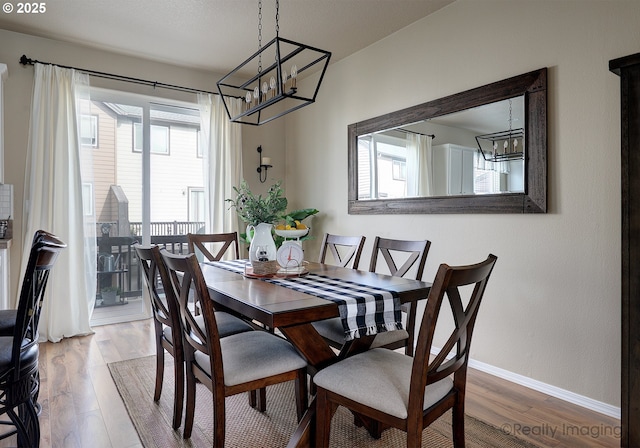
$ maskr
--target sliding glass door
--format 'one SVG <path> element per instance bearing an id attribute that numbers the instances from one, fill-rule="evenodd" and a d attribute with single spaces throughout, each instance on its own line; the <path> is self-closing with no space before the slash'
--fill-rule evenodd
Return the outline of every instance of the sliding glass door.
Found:
<path id="1" fill-rule="evenodd" d="M 93 167 L 93 182 L 85 188 L 86 201 L 93 201 L 97 226 L 98 244 L 96 304 L 91 325 L 97 325 L 150 317 L 149 301 L 145 298 L 146 290 L 132 245 L 156 243 L 176 252 L 186 251 L 186 233 L 197 232 L 204 227 L 203 216 L 204 205 L 202 156 L 199 148 L 200 120 L 197 105 L 96 89 L 91 89 L 91 116 L 83 117 L 82 140 L 94 148 Z"/>

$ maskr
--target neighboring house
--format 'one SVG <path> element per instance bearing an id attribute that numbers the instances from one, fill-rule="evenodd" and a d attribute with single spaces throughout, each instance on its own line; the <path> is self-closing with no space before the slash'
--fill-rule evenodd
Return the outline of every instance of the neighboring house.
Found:
<path id="1" fill-rule="evenodd" d="M 90 114 L 82 117 L 82 140 L 84 145 L 93 147 L 93 173 L 83 168 L 90 182 L 85 183 L 85 194 L 94 196 L 96 222 L 140 222 L 142 218 L 142 108 L 135 106 L 105 102 L 91 101 Z M 200 121 L 198 110 L 165 106 L 151 110 L 151 222 L 190 221 L 204 221 L 204 198 L 202 156 L 199 145 Z"/>

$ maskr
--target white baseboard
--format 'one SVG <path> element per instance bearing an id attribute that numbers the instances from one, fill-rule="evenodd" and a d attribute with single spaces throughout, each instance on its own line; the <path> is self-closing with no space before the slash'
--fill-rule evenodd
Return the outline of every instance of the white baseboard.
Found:
<path id="1" fill-rule="evenodd" d="M 469 367 L 476 369 L 509 381 L 529 388 L 568 402 L 617 419 L 621 419 L 621 408 L 605 403 L 562 389 L 522 375 L 518 374 L 478 361 L 471 359 L 469 361 Z M 439 349 L 432 346 L 432 353 L 437 354 Z"/>

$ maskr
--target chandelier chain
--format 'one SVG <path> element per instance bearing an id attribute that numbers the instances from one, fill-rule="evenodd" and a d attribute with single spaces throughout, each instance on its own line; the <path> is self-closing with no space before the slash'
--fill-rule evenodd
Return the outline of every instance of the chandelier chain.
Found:
<path id="1" fill-rule="evenodd" d="M 276 15 L 275 20 L 276 28 L 275 26 L 276 32 L 276 37 L 278 37 L 279 33 L 279 0 L 276 0 Z"/>
<path id="2" fill-rule="evenodd" d="M 261 44 L 262 38 L 262 2 L 263 1 L 259 0 L 258 5 L 258 51 L 260 52 L 261 48 L 262 48 Z M 262 68 L 261 53 L 259 53 L 258 68 L 258 73 L 262 73 Z"/>

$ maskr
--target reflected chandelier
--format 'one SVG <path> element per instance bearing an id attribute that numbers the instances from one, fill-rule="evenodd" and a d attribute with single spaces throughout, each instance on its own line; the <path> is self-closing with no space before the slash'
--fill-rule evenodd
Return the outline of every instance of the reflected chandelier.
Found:
<path id="1" fill-rule="evenodd" d="M 276 37 L 266 45 L 262 47 L 262 0 L 258 2 L 258 51 L 217 82 L 218 91 L 223 100 L 226 111 L 231 121 L 244 124 L 261 125 L 314 102 L 331 56 L 330 52 L 279 37 L 279 0 L 276 0 L 276 16 L 275 27 Z M 244 75 L 251 66 L 257 66 L 257 74 Z M 297 81 L 300 76 L 306 77 L 303 85 Z M 233 107 L 233 102 L 240 103 L 240 107 Z M 266 66 L 261 66 L 264 59 Z"/>
<path id="2" fill-rule="evenodd" d="M 481 154 L 485 161 L 496 162 L 511 160 L 524 159 L 524 128 L 512 129 L 512 99 L 508 99 L 509 107 L 508 130 L 487 134 L 475 136 Z"/>

